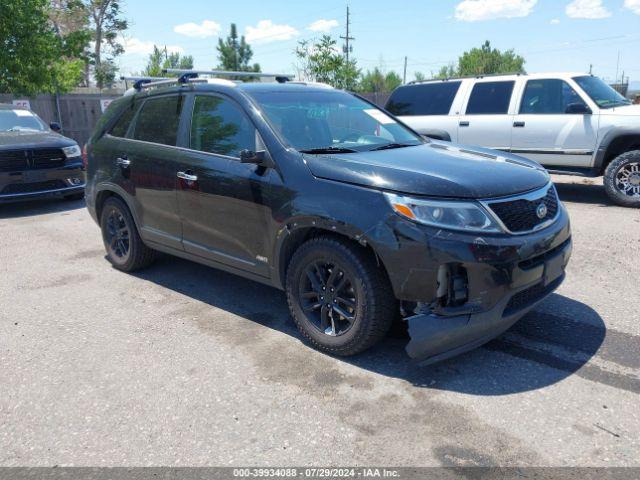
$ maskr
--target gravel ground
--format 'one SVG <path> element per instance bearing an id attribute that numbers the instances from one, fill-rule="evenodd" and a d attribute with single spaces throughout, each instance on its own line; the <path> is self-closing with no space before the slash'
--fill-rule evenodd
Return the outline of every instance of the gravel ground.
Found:
<path id="1" fill-rule="evenodd" d="M 405 340 L 390 337 L 374 350 L 346 361 L 318 353 L 302 343 L 289 318 L 283 292 L 179 259 L 166 257 L 141 274 L 129 275 L 113 270 L 105 260 L 99 231 L 80 202 L 37 202 L 0 206 L 0 466 L 292 465 L 367 465 L 414 466 L 430 465 L 640 466 L 640 309 L 638 305 L 640 270 L 640 211 L 612 206 L 596 181 L 558 177 L 558 189 L 571 213 L 575 248 L 566 281 L 559 290 L 502 337 L 474 351 L 435 366 L 419 368 L 409 363 L 403 352 Z"/>

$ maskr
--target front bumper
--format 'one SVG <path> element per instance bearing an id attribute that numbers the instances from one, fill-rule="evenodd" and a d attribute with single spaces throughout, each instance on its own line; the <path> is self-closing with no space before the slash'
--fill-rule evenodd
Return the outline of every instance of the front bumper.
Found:
<path id="1" fill-rule="evenodd" d="M 78 194 L 84 192 L 86 181 L 86 175 L 81 162 L 74 162 L 59 168 L 42 169 L 19 172 L 6 172 L 0 173 L 0 203 L 8 203 L 39 198 L 58 197 Z"/>
<path id="2" fill-rule="evenodd" d="M 545 229 L 525 235 L 500 235 L 474 236 L 467 233 L 457 233 L 427 228 L 402 220 L 394 219 L 395 249 L 384 248 L 380 250 L 397 298 L 406 302 L 418 302 L 418 307 L 414 315 L 406 318 L 411 339 L 405 350 L 411 357 L 423 364 L 433 363 L 477 347 L 504 332 L 561 284 L 565 275 L 565 268 L 571 255 L 572 245 L 568 214 L 562 205 L 556 221 Z M 443 266 L 463 273 L 461 282 L 464 300 L 453 305 L 441 305 L 438 273 Z"/>

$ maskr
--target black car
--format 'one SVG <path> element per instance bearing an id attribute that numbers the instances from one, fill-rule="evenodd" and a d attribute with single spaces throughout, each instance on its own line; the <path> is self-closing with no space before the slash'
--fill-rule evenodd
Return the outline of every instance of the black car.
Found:
<path id="1" fill-rule="evenodd" d="M 272 83 L 238 83 L 225 80 L 191 81 L 182 77 L 176 84 L 154 83 L 112 103 L 87 145 L 88 160 L 87 207 L 101 228 L 109 261 L 118 269 L 131 272 L 149 265 L 159 251 L 209 265 L 285 290 L 293 319 L 306 339 L 318 349 L 337 355 L 354 355 L 382 340 L 393 321 L 407 321 L 411 340 L 407 346 L 409 355 L 427 364 L 475 347 L 503 332 L 562 283 L 571 250 L 570 220 L 546 172 L 538 163 L 513 155 L 424 139 L 386 112 L 356 96 L 321 85 L 296 82 Z"/>
<path id="2" fill-rule="evenodd" d="M 71 199 L 81 199 L 84 194 L 85 176 L 81 150 L 76 142 L 59 134 L 48 126 L 34 113 L 27 109 L 0 104 L 0 203 L 43 197 L 56 196 Z M 60 129 L 56 124 L 51 124 L 54 129 Z"/>

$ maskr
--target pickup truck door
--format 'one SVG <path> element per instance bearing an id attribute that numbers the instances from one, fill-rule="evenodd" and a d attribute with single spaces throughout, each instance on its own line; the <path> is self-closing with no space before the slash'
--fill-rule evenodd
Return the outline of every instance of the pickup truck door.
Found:
<path id="1" fill-rule="evenodd" d="M 587 102 L 567 81 L 560 79 L 531 79 L 526 81 L 516 114 L 513 119 L 512 136 L 512 152 L 533 159 L 547 166 L 556 166 L 585 168 L 591 166 L 598 130 L 598 116 L 592 114 Z"/>
<path id="2" fill-rule="evenodd" d="M 475 82 L 468 94 L 463 106 L 463 113 L 458 118 L 458 143 L 469 145 L 474 145 L 501 150 L 509 150 L 511 146 L 512 114 L 514 103 L 512 97 L 515 84 L 515 80 L 501 81 L 495 81 L 483 79 Z"/>

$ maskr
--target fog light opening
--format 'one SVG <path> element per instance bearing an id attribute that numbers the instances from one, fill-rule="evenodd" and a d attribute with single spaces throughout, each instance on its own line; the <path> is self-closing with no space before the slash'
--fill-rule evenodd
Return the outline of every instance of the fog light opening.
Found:
<path id="1" fill-rule="evenodd" d="M 79 186 L 83 183 L 81 178 L 77 177 L 66 178 L 67 183 L 71 186 Z"/>
<path id="2" fill-rule="evenodd" d="M 437 284 L 438 282 L 437 295 L 438 303 L 440 307 L 457 307 L 463 305 L 467 302 L 469 297 L 468 286 L 468 277 L 466 269 L 460 264 L 444 264 L 439 267 L 437 274 Z"/>

